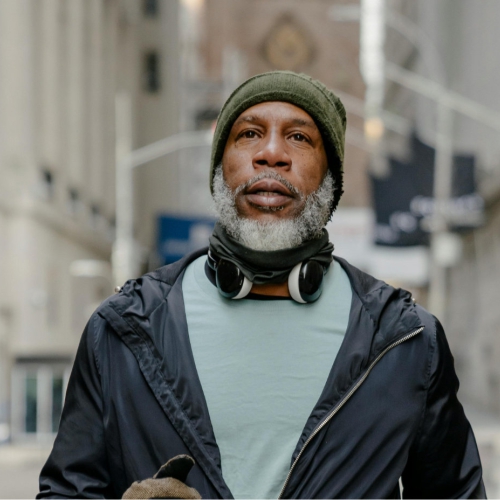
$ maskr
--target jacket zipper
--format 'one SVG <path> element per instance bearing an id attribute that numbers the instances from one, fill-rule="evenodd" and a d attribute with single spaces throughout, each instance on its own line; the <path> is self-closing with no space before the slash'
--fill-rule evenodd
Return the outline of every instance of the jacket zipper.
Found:
<path id="1" fill-rule="evenodd" d="M 311 441 L 319 432 L 338 412 L 358 389 L 366 379 L 373 368 L 388 351 L 420 333 L 425 328 L 422 327 L 406 335 L 383 350 L 371 364 L 359 381 L 356 383 L 348 393 L 314 430 L 304 444 L 292 465 L 285 480 L 285 482 L 280 492 L 278 499 L 281 499 L 285 489 L 289 482 L 292 473 L 297 463 L 307 446 Z"/>

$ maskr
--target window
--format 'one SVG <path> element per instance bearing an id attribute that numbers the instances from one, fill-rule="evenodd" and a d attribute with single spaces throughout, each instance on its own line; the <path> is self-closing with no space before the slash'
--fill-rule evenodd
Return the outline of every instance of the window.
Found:
<path id="1" fill-rule="evenodd" d="M 37 429 L 37 387 L 38 383 L 37 379 L 36 374 L 28 374 L 25 379 L 25 421 L 24 425 L 26 433 L 36 433 Z"/>
<path id="2" fill-rule="evenodd" d="M 74 188 L 70 188 L 68 191 L 68 211 L 71 215 L 75 215 L 80 212 L 83 207 L 82 206 L 82 202 L 81 202 L 78 190 Z"/>
<path id="3" fill-rule="evenodd" d="M 159 4 L 158 0 L 143 0 L 143 12 L 145 17 L 148 17 L 153 18 L 158 17 L 159 13 Z"/>
<path id="4" fill-rule="evenodd" d="M 12 376 L 12 393 L 11 410 L 12 438 L 24 440 L 41 439 L 47 438 L 49 442 L 58 430 L 64 399 L 64 395 L 71 367 L 69 361 L 42 361 L 18 359 L 13 369 Z"/>
<path id="5" fill-rule="evenodd" d="M 40 179 L 38 191 L 41 198 L 46 201 L 53 200 L 55 192 L 54 177 L 53 173 L 47 168 L 42 168 L 40 174 Z"/>
<path id="6" fill-rule="evenodd" d="M 161 84 L 160 79 L 160 67 L 159 56 L 156 51 L 151 51 L 144 54 L 143 71 L 143 86 L 146 91 L 150 93 L 157 93 L 160 89 Z"/>
<path id="7" fill-rule="evenodd" d="M 220 108 L 205 108 L 198 111 L 195 116 L 195 124 L 196 130 L 210 129 L 215 126 L 216 121 L 220 111 Z"/>
<path id="8" fill-rule="evenodd" d="M 62 375 L 53 375 L 52 380 L 52 413 L 51 417 L 52 423 L 52 432 L 55 433 L 57 432 L 59 427 L 59 423 L 62 411 L 63 401 L 64 381 Z"/>
<path id="9" fill-rule="evenodd" d="M 101 215 L 101 211 L 99 205 L 95 203 L 94 202 L 91 206 L 91 226 L 95 229 L 99 229 L 100 225 L 102 224 L 103 216 Z"/>

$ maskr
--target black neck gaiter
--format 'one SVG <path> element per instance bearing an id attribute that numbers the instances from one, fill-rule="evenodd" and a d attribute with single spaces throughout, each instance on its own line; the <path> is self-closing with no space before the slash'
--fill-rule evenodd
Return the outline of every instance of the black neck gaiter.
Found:
<path id="1" fill-rule="evenodd" d="M 294 248 L 272 251 L 259 251 L 248 248 L 227 234 L 223 227 L 217 222 L 209 241 L 210 242 L 209 251 L 214 258 L 222 258 L 236 264 L 250 281 L 255 284 L 276 283 L 282 283 L 286 281 L 290 272 L 294 266 L 305 260 L 315 260 L 326 268 L 332 261 L 333 244 L 329 240 L 327 231 L 323 228 L 321 238 L 309 240 Z"/>

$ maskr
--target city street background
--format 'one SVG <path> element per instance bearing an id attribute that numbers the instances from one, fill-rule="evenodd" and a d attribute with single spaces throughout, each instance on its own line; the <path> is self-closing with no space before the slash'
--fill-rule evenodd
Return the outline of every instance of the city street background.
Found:
<path id="1" fill-rule="evenodd" d="M 237 86 L 252 75 L 276 69 L 304 72 L 322 81 L 342 99 L 347 111 L 344 196 L 328 227 L 335 254 L 392 285 L 407 289 L 444 324 L 461 384 L 459 396 L 472 423 L 482 456 L 486 487 L 490 498 L 500 497 L 500 314 L 497 302 L 500 273 L 500 69 L 498 50 L 500 0 L 217 0 L 0 0 L 0 329 L 0 498 L 27 498 L 36 495 L 38 474 L 56 434 L 67 384 L 80 335 L 93 309 L 120 284 L 207 244 L 215 219 L 208 183 L 211 139 L 220 106 Z"/>

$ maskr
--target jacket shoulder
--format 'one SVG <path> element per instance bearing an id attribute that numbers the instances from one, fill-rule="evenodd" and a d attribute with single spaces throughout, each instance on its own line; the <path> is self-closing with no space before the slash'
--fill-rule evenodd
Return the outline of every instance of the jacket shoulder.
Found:
<path id="1" fill-rule="evenodd" d="M 438 329 L 443 330 L 441 325 L 438 319 L 431 313 L 422 306 L 418 304 L 415 304 L 415 310 L 419 317 L 421 322 L 424 327 L 424 332 L 428 335 L 435 336 Z"/>
<path id="2" fill-rule="evenodd" d="M 178 261 L 168 265 L 161 267 L 136 279 L 127 280 L 117 293 L 105 299 L 96 310 L 96 314 L 105 317 L 105 312 L 111 308 L 121 316 L 131 315 L 144 318 L 150 316 L 154 310 L 164 302 L 173 286 L 176 284 L 188 265 L 202 255 L 207 254 L 207 248 L 190 253 Z"/>
<path id="3" fill-rule="evenodd" d="M 347 274 L 353 288 L 360 296 L 368 294 L 382 287 L 391 287 L 387 283 L 374 277 L 351 264 L 345 259 L 335 256 L 334 255 L 334 260 L 338 262 Z"/>
<path id="4" fill-rule="evenodd" d="M 375 344 L 385 345 L 421 327 L 422 323 L 415 306 L 411 293 L 403 289 L 394 287 L 356 268 L 343 259 L 335 257 L 346 273 L 350 281 L 353 293 L 362 305 L 362 309 L 369 315 L 371 322 L 370 330 L 376 335 Z"/>
<path id="5" fill-rule="evenodd" d="M 340 263 L 348 275 L 354 289 L 359 295 L 368 296 L 375 294 L 379 294 L 381 290 L 388 292 L 392 299 L 399 303 L 405 303 L 405 306 L 408 306 L 408 301 L 412 301 L 409 304 L 415 312 L 425 329 L 429 331 L 436 331 L 436 326 L 439 322 L 436 317 L 415 301 L 411 293 L 405 289 L 395 288 L 381 280 L 376 278 L 365 272 L 357 268 L 344 259 L 338 257 L 334 258 Z M 380 295 L 376 300 L 383 301 Z"/>

